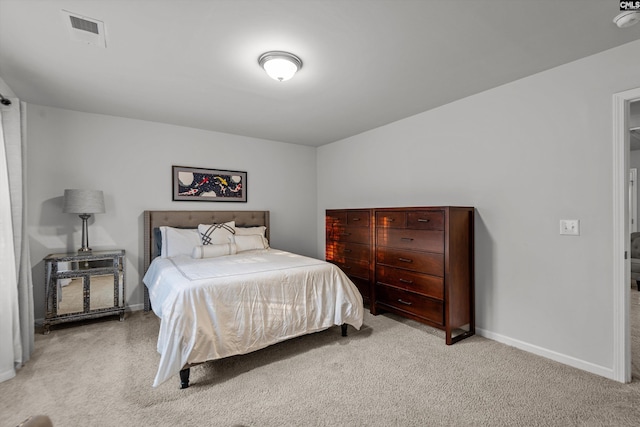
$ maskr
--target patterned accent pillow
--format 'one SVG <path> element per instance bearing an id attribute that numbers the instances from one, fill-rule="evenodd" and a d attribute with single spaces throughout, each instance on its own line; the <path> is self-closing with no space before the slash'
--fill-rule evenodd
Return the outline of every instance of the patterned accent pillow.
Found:
<path id="1" fill-rule="evenodd" d="M 233 237 L 235 234 L 235 221 L 231 221 L 226 223 L 214 224 L 202 224 L 198 225 L 198 231 L 200 235 L 202 245 L 221 244 L 229 243 L 229 237 Z"/>

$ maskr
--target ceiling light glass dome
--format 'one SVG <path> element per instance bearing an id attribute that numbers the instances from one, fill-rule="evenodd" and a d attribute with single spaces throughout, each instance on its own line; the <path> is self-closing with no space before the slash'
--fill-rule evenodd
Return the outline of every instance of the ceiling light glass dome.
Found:
<path id="1" fill-rule="evenodd" d="M 297 56 L 287 52 L 279 51 L 270 51 L 261 55 L 258 60 L 259 65 L 263 68 L 270 77 L 278 81 L 286 81 L 292 78 L 295 74 L 302 66 L 302 61 Z"/>

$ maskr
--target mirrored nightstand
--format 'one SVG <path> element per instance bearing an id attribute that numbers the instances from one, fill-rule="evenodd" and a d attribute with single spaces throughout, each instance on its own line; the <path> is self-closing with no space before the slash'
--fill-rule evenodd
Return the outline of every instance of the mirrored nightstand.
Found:
<path id="1" fill-rule="evenodd" d="M 44 260 L 45 264 L 45 288 L 46 306 L 45 319 L 43 324 L 44 334 L 48 334 L 50 326 L 61 323 L 90 319 L 106 316 L 119 315 L 120 321 L 124 320 L 125 300 L 125 250 L 120 250 L 106 251 L 78 252 L 48 255 Z"/>

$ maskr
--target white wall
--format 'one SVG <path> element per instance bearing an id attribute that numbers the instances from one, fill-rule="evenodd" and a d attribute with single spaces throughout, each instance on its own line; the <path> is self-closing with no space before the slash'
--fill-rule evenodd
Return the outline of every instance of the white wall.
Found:
<path id="1" fill-rule="evenodd" d="M 2 94 L 5 98 L 14 97 L 15 97 L 15 93 L 9 87 L 1 77 L 0 78 L 0 94 Z"/>
<path id="2" fill-rule="evenodd" d="M 613 364 L 613 346 L 612 129 L 612 94 L 640 86 L 640 40 L 611 50 L 579 60 L 318 149 L 318 214 L 329 208 L 392 206 L 467 205 L 476 206 L 476 323 L 482 334 L 609 377 Z M 580 219 L 581 235 L 577 237 L 559 235 L 559 219 Z M 319 253 L 324 243 L 323 224 L 318 223 Z"/>
<path id="3" fill-rule="evenodd" d="M 107 213 L 94 215 L 89 222 L 89 242 L 93 249 L 125 248 L 127 255 L 127 305 L 139 308 L 142 301 L 141 273 L 143 269 L 143 211 L 164 209 L 193 210 L 271 210 L 271 245 L 275 247 L 313 256 L 316 249 L 316 159 L 315 148 L 244 137 L 157 123 L 30 105 L 28 109 L 27 178 L 29 214 L 28 220 L 34 283 L 35 318 L 44 318 L 44 268 L 42 260 L 49 253 L 77 250 L 81 242 L 81 220 L 75 215 L 62 213 L 62 196 L 65 188 L 103 189 Z M 171 165 L 247 171 L 248 203 L 171 202 Z"/>

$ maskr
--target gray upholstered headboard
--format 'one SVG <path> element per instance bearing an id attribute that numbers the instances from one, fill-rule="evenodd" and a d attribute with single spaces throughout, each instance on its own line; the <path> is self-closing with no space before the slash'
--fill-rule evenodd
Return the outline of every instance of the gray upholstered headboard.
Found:
<path id="1" fill-rule="evenodd" d="M 144 272 L 146 273 L 154 255 L 154 248 L 157 247 L 156 236 L 154 230 L 161 226 L 170 226 L 180 228 L 197 228 L 199 224 L 223 223 L 224 222 L 235 221 L 237 226 L 241 227 L 262 226 L 266 226 L 266 237 L 270 240 L 269 211 L 172 211 L 144 211 Z M 145 288 L 145 311 L 148 311 L 148 295 L 146 285 Z"/>
<path id="2" fill-rule="evenodd" d="M 223 223 L 224 222 L 235 221 L 237 226 L 241 227 L 262 226 L 266 226 L 266 237 L 270 240 L 269 211 L 144 211 L 144 271 L 146 272 L 151 262 L 157 242 L 155 242 L 154 229 L 163 226 L 170 226 L 180 228 L 197 228 L 199 224 Z"/>

